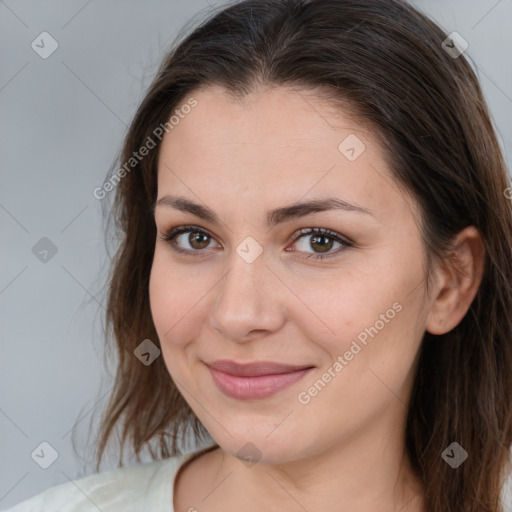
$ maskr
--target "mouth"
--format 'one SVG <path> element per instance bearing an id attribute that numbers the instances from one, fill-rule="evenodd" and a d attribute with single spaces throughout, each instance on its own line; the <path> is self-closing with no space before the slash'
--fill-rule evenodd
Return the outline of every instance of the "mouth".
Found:
<path id="1" fill-rule="evenodd" d="M 206 363 L 214 382 L 218 389 L 228 397 L 245 400 L 263 399 L 269 397 L 290 386 L 312 371 L 314 367 L 310 365 L 290 365 L 266 361 L 244 364 L 237 363 L 233 361 L 220 360 L 210 363 Z"/>

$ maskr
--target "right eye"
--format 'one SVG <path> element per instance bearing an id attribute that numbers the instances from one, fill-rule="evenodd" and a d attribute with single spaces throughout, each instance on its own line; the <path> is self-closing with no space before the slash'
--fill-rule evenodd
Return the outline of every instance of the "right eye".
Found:
<path id="1" fill-rule="evenodd" d="M 171 247 L 175 251 L 182 254 L 186 254 L 192 256 L 203 256 L 203 254 L 199 254 L 209 247 L 209 245 L 213 240 L 212 236 L 205 230 L 196 226 L 184 225 L 186 226 L 179 226 L 172 229 L 159 238 L 167 242 Z M 183 245 L 187 245 L 190 247 L 183 247 Z"/>

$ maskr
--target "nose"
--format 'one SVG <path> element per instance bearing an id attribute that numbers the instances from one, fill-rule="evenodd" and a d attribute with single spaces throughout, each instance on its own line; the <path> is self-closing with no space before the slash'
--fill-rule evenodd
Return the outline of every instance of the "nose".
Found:
<path id="1" fill-rule="evenodd" d="M 210 326 L 221 333 L 224 338 L 240 343 L 246 342 L 278 330 L 282 327 L 286 319 L 284 303 L 286 288 L 269 268 L 263 254 L 250 264 L 234 251 L 228 271 L 218 284 L 218 293 L 209 315 Z"/>

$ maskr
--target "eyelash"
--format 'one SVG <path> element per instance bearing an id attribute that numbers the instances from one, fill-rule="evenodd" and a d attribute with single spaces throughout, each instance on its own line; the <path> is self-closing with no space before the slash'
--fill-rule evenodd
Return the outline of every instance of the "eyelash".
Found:
<path id="1" fill-rule="evenodd" d="M 325 254 L 317 253 L 311 253 L 307 256 L 302 257 L 308 259 L 314 258 L 317 260 L 322 260 L 328 258 L 337 256 L 348 248 L 353 247 L 353 243 L 335 232 L 322 228 L 306 228 L 297 230 L 291 237 L 293 243 L 308 235 L 321 235 L 341 244 L 343 246 L 334 252 Z M 204 252 L 204 250 L 187 250 L 176 246 L 173 242 L 176 237 L 184 233 L 195 232 L 200 233 L 209 237 L 214 238 L 207 231 L 197 226 L 189 225 L 184 225 L 172 229 L 165 233 L 163 237 L 159 236 L 160 239 L 168 243 L 174 251 L 180 253 L 195 257 L 203 257 L 203 255 L 198 253 Z"/>

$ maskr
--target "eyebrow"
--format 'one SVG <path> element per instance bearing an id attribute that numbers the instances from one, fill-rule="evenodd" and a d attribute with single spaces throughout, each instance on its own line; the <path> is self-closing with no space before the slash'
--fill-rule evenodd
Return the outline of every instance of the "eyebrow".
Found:
<path id="1" fill-rule="evenodd" d="M 351 204 L 339 198 L 326 198 L 289 205 L 272 210 L 267 213 L 267 225 L 272 226 L 295 218 L 299 218 L 317 212 L 325 211 L 333 209 L 359 213 L 374 216 L 371 210 L 357 205 Z M 219 223 L 219 218 L 215 212 L 209 208 L 193 202 L 181 196 L 177 196 L 165 195 L 159 199 L 152 205 L 151 210 L 154 214 L 156 207 L 161 206 L 174 208 L 183 212 L 187 212 L 207 221 L 214 223 Z"/>

